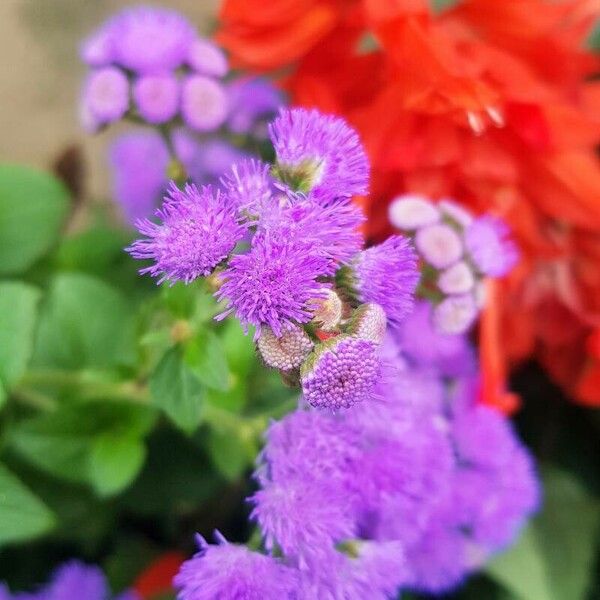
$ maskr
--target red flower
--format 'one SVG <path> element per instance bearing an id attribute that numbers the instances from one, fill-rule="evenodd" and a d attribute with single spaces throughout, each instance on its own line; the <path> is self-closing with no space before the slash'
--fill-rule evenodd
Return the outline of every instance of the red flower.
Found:
<path id="1" fill-rule="evenodd" d="M 600 12 L 597 0 L 464 0 L 441 14 L 433 14 L 427 1 L 411 0 L 288 0 L 267 6 L 257 0 L 226 0 L 222 12 L 223 26 L 219 36 L 237 63 L 263 70 L 286 68 L 285 85 L 294 102 L 341 114 L 360 130 L 373 165 L 371 194 L 364 203 L 369 216 L 366 233 L 374 240 L 390 235 L 386 207 L 393 197 L 405 191 L 421 192 L 435 198 L 452 197 L 478 212 L 489 211 L 510 221 L 524 257 L 517 270 L 505 280 L 483 319 L 481 344 L 485 401 L 506 405 L 502 380 L 507 365 L 532 356 L 543 362 L 550 374 L 581 402 L 600 406 L 600 395 L 589 392 L 600 377 L 600 358 L 584 351 L 584 342 L 600 324 L 600 168 L 595 149 L 600 139 L 600 85 L 589 78 L 599 68 L 598 58 L 583 49 L 584 41 Z"/>

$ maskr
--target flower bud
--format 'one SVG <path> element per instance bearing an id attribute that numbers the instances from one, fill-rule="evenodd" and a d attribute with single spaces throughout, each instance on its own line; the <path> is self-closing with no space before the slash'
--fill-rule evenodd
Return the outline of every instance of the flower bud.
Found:
<path id="1" fill-rule="evenodd" d="M 372 303 L 368 303 L 360 306 L 355 310 L 351 318 L 348 328 L 348 332 L 362 339 L 370 340 L 378 344 L 382 344 L 386 331 L 387 319 L 384 309 L 378 304 Z"/>
<path id="2" fill-rule="evenodd" d="M 257 341 L 257 348 L 262 358 L 267 366 L 283 371 L 290 371 L 299 367 L 311 351 L 313 347 L 313 343 L 304 330 L 298 327 L 284 331 L 280 337 L 276 337 L 272 329 L 267 326 L 263 326 Z"/>

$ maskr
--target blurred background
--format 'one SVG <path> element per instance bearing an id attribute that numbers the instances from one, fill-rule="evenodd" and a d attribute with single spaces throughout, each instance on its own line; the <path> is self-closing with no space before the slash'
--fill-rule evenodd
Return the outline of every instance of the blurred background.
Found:
<path id="1" fill-rule="evenodd" d="M 0 142 L 0 160 L 27 164 L 40 167 L 49 167 L 69 147 L 75 144 L 82 148 L 85 158 L 87 175 L 86 180 L 87 191 L 91 197 L 106 197 L 110 188 L 106 153 L 107 141 L 115 136 L 117 129 L 94 136 L 87 135 L 81 128 L 77 115 L 77 106 L 82 80 L 87 68 L 79 59 L 78 51 L 82 40 L 110 15 L 123 7 L 140 3 L 123 0 L 3 0 L 0 4 L 0 53 L 4 57 L 0 64 L 0 128 L 3 133 Z M 214 30 L 217 0 L 171 0 L 162 4 L 180 11 L 205 33 Z"/>

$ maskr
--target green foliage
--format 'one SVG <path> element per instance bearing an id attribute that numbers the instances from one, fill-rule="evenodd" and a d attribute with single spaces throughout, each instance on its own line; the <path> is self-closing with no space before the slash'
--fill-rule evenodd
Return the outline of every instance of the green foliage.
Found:
<path id="1" fill-rule="evenodd" d="M 545 496 L 543 509 L 526 530 L 517 544 L 506 553 L 496 558 L 487 568 L 488 573 L 501 583 L 517 597 L 523 600 L 563 600 L 584 599 L 590 586 L 594 565 L 594 555 L 600 530 L 600 501 L 583 488 L 581 484 L 571 476 L 561 471 L 550 470 L 543 476 Z"/>
<path id="2" fill-rule="evenodd" d="M 69 205 L 68 194 L 64 186 L 50 175 L 28 168 L 16 165 L 0 165 L 0 275 L 19 274 L 26 270 L 51 249 L 56 242 L 67 215 Z"/>
<path id="3" fill-rule="evenodd" d="M 7 391 L 22 377 L 29 362 L 32 352 L 34 331 L 37 315 L 37 306 L 40 294 L 38 290 L 28 285 L 18 282 L 0 282 L 0 386 Z"/>
<path id="4" fill-rule="evenodd" d="M 9 543 L 24 541 L 48 532 L 54 525 L 55 521 L 53 514 L 22 482 L 4 466 L 0 463 L 0 546 Z"/>

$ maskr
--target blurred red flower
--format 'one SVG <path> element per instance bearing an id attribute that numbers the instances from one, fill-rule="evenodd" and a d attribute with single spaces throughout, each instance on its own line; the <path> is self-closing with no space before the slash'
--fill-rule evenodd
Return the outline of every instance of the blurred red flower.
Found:
<path id="1" fill-rule="evenodd" d="M 591 78 L 599 69 L 599 58 L 584 49 L 585 41 L 600 14 L 598 0 L 465 0 L 436 14 L 424 0 L 283 0 L 266 4 L 260 0 L 224 0 L 218 38 L 231 53 L 234 64 L 262 71 L 277 71 L 295 103 L 343 115 L 360 131 L 373 165 L 370 197 L 362 200 L 369 216 L 367 235 L 374 240 L 390 234 L 386 208 L 394 196 L 407 191 L 423 193 L 435 198 L 452 197 L 478 212 L 487 211 L 503 217 L 511 224 L 523 255 L 520 265 L 490 296 L 488 310 L 480 327 L 485 401 L 507 410 L 515 408 L 515 398 L 505 394 L 503 379 L 507 366 L 533 356 L 542 362 L 550 373 L 577 401 L 600 407 L 600 344 L 585 343 L 600 326 L 600 164 L 595 150 L 600 138 L 600 82 Z"/>

